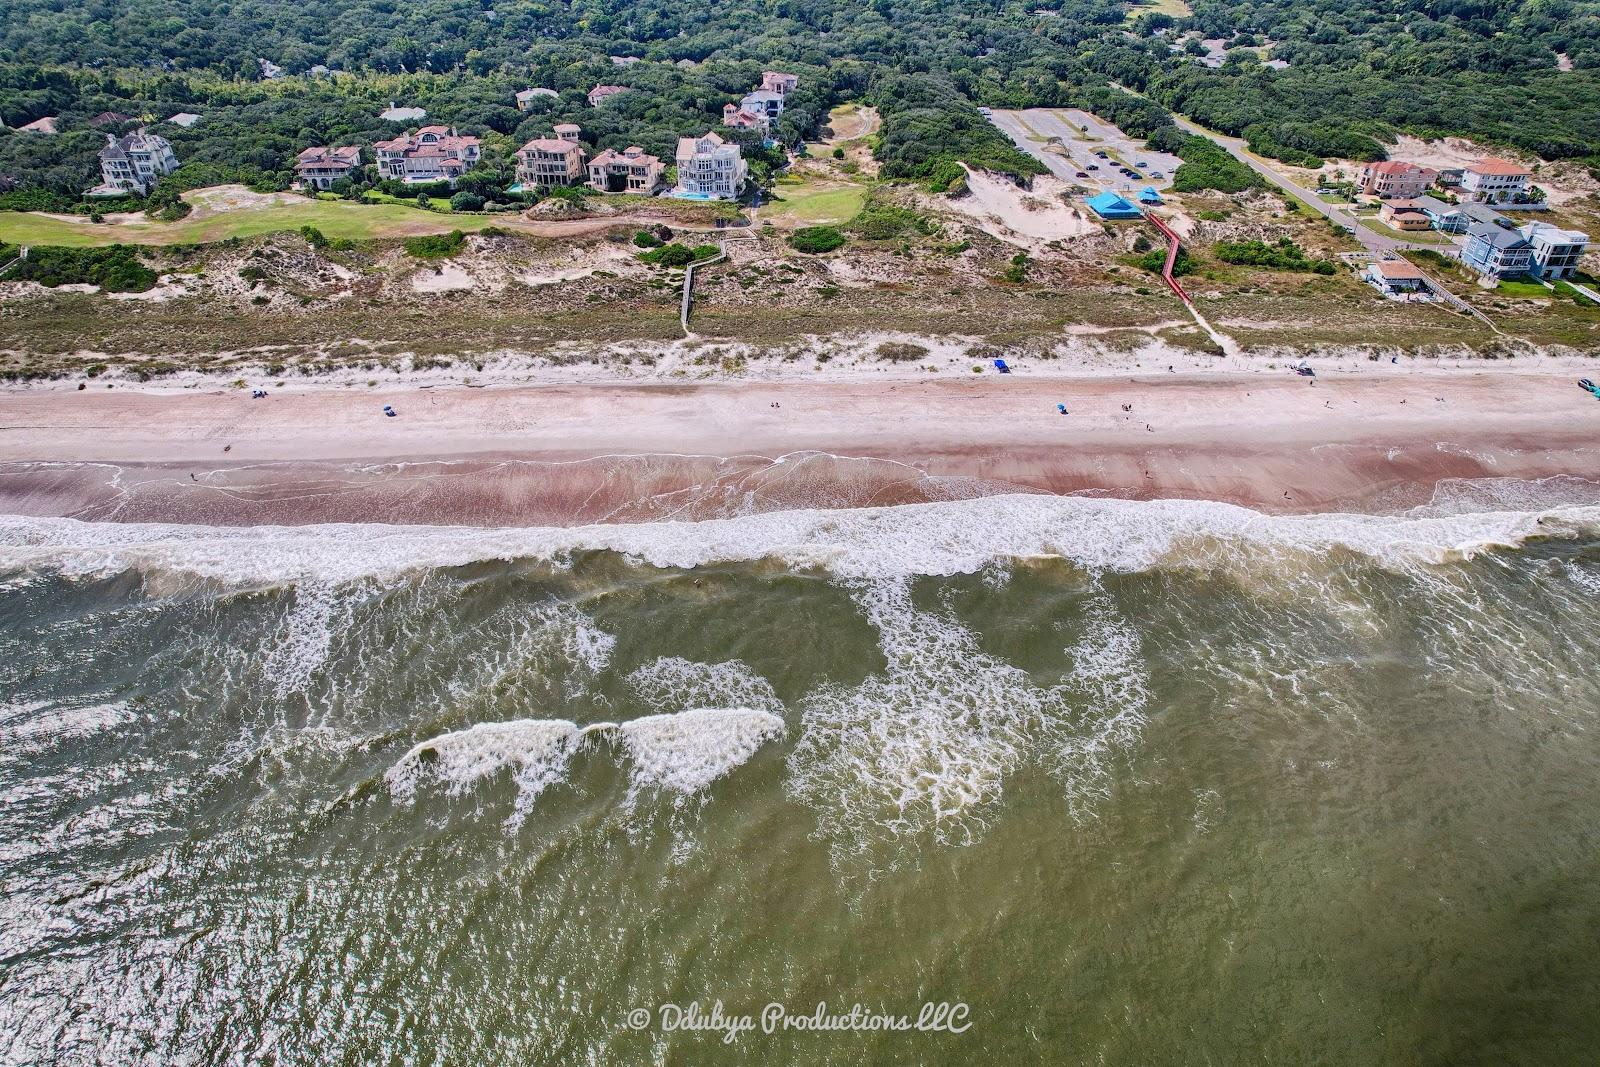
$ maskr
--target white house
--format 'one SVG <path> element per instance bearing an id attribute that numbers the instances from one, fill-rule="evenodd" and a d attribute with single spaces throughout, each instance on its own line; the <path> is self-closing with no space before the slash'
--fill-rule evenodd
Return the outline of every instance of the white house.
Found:
<path id="1" fill-rule="evenodd" d="M 784 94 L 768 89 L 758 89 L 743 97 L 740 103 L 741 110 L 762 115 L 771 123 L 776 121 L 783 111 L 785 99 Z"/>
<path id="2" fill-rule="evenodd" d="M 1532 174 L 1530 170 L 1502 159 L 1491 158 L 1464 169 L 1460 187 L 1461 192 L 1470 200 L 1482 203 L 1501 203 L 1516 199 L 1526 192 Z"/>
<path id="3" fill-rule="evenodd" d="M 726 142 L 712 131 L 699 137 L 679 139 L 676 154 L 678 174 L 675 195 L 697 198 L 732 199 L 737 197 L 744 186 L 748 168 L 737 145 Z"/>
<path id="4" fill-rule="evenodd" d="M 92 191 L 90 195 L 110 196 L 132 193 L 145 196 L 161 177 L 177 169 L 179 164 L 171 145 L 165 138 L 138 130 L 119 138 L 108 134 L 106 146 L 99 153 L 104 184 Z"/>
<path id="5" fill-rule="evenodd" d="M 1572 277 L 1577 271 L 1589 237 L 1582 232 L 1566 230 L 1545 222 L 1532 222 L 1519 228 L 1518 232 L 1532 247 L 1532 265 L 1530 272 L 1541 278 L 1554 280 Z"/>

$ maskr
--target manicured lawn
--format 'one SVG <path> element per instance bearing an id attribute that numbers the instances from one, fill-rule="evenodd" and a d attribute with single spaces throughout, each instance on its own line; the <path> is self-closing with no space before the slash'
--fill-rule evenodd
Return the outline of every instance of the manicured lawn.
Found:
<path id="1" fill-rule="evenodd" d="M 1448 240 L 1434 231 L 1399 231 L 1371 217 L 1361 217 L 1359 220 L 1361 225 L 1383 236 L 1399 240 L 1427 244 L 1447 244 Z"/>
<path id="2" fill-rule="evenodd" d="M 866 186 L 816 182 L 800 182 L 792 183 L 780 181 L 773 190 L 776 195 L 783 198 L 781 202 L 774 201 L 762 209 L 761 218 L 780 224 L 803 226 L 845 223 L 859 212 L 867 193 Z"/>
<path id="3" fill-rule="evenodd" d="M 1519 298 L 1529 298 L 1548 299 L 1552 297 L 1553 293 L 1542 284 L 1534 281 L 1516 280 L 1501 280 L 1495 290 L 1497 295 Z"/>
<path id="4" fill-rule="evenodd" d="M 443 215 L 395 205 L 362 205 L 341 201 L 308 200 L 296 203 L 237 208 L 216 214 L 169 223 L 94 224 L 87 221 L 69 221 L 30 213 L 0 212 L 0 242 L 83 247 L 119 243 L 142 244 L 205 243 L 314 226 L 330 238 L 369 239 L 446 232 L 452 229 L 477 230 L 493 223 L 494 217 L 479 215 Z"/>

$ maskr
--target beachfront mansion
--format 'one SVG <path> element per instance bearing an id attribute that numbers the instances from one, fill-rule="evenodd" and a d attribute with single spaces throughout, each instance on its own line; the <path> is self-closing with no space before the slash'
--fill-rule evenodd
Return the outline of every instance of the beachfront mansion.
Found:
<path id="1" fill-rule="evenodd" d="M 90 191 L 90 196 L 147 195 L 161 177 L 176 170 L 179 164 L 170 142 L 161 136 L 147 133 L 142 128 L 120 138 L 107 134 L 107 145 L 98 153 L 104 184 Z"/>
<path id="2" fill-rule="evenodd" d="M 746 181 L 748 166 L 736 144 L 726 142 L 715 133 L 709 131 L 702 136 L 680 138 L 676 153 L 678 177 L 674 195 L 693 198 L 734 199 L 738 197 Z"/>

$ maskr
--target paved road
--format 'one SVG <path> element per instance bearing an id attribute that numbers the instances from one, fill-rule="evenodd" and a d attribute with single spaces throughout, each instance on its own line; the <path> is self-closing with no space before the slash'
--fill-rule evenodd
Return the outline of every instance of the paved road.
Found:
<path id="1" fill-rule="evenodd" d="M 1411 242 L 1386 236 L 1361 225 L 1352 214 L 1324 200 L 1316 194 L 1297 185 L 1282 174 L 1248 153 L 1246 141 L 1206 129 L 1179 115 L 1172 114 L 1177 125 L 1191 133 L 1206 137 L 1220 145 L 1237 159 L 1284 191 L 1342 228 L 1353 231 L 1352 236 L 1369 251 L 1379 255 L 1401 249 L 1426 250 L 1446 253 L 1450 247 L 1446 244 Z"/>

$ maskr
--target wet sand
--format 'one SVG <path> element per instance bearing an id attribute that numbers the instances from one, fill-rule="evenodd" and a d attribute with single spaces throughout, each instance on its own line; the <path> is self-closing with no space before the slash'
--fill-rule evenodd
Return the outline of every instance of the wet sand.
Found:
<path id="1" fill-rule="evenodd" d="M 867 506 L 1021 491 L 1221 500 L 1273 511 L 1391 510 L 1426 502 L 1446 480 L 1591 475 L 1600 468 L 1600 407 L 1565 376 L 1496 370 L 1317 380 L 1251 374 L 1110 376 L 1095 378 L 676 384 L 369 390 L 299 387 L 253 401 L 245 391 L 28 391 L 0 394 L 0 512 L 107 520 L 242 524 L 344 521 L 500 525 L 704 518 L 780 508 Z"/>

